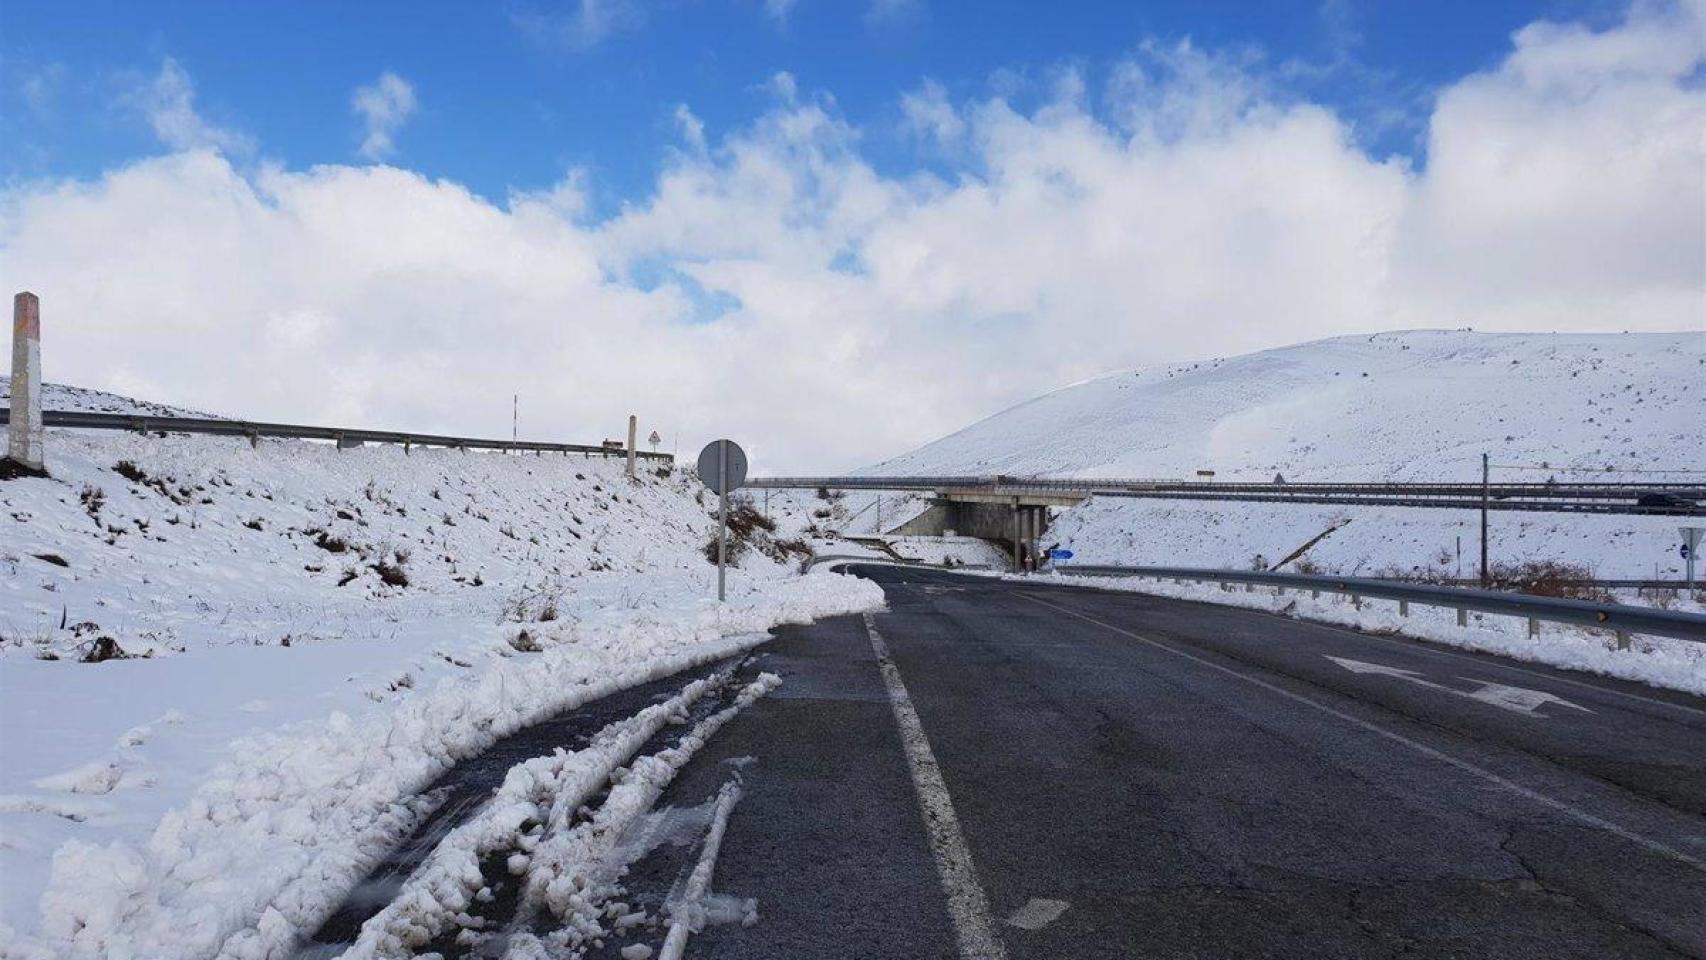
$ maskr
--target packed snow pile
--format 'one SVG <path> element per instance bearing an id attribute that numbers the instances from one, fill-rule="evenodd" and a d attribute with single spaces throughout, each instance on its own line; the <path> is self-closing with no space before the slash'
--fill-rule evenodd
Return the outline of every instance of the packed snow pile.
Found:
<path id="1" fill-rule="evenodd" d="M 48 477 L 0 481 L 0 955 L 32 956 L 267 956 L 315 922 L 423 813 L 420 791 L 453 762 L 477 754 L 501 736 L 603 695 L 760 644 L 771 625 L 870 608 L 882 600 L 875 585 L 821 570 L 802 577 L 790 552 L 756 529 L 729 576 L 729 602 L 718 606 L 705 548 L 714 530 L 715 499 L 683 472 L 651 466 L 629 481 L 620 460 L 371 447 L 340 451 L 326 443 L 49 430 Z M 54 389 L 48 395 L 113 409 L 117 399 Z"/>
<path id="2" fill-rule="evenodd" d="M 1330 339 L 1235 357 L 1120 372 L 1057 390 L 864 471 L 873 475 L 981 475 L 1191 478 L 1197 470 L 1215 470 L 1217 480 L 1271 481 L 1277 473 L 1290 482 L 1479 480 L 1481 453 L 1489 452 L 1495 464 L 1525 467 L 1498 474 L 1504 480 L 1640 479 L 1633 471 L 1706 466 L 1706 335 L 1684 334 L 1492 334 L 1461 331 L 1407 331 Z"/>

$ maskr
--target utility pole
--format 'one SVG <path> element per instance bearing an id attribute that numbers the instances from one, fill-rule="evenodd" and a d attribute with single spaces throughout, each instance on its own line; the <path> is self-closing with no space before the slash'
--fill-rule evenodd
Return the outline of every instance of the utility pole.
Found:
<path id="1" fill-rule="evenodd" d="M 1490 494 L 1490 476 L 1489 455 L 1484 452 L 1482 456 L 1482 489 L 1480 527 L 1480 584 L 1483 589 L 1489 588 L 1491 584 L 1488 555 L 1488 514 Z"/>
<path id="2" fill-rule="evenodd" d="M 518 394 L 512 394 L 512 443 L 518 440 Z"/>

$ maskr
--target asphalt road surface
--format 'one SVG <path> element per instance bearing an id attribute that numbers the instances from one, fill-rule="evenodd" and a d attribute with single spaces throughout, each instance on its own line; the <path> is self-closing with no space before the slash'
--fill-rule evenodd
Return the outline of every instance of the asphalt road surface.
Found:
<path id="1" fill-rule="evenodd" d="M 679 776 L 663 803 L 700 804 L 738 768 L 747 787 L 724 836 L 713 888 L 758 901 L 759 923 L 712 925 L 691 940 L 688 956 L 714 958 L 1478 957 L 1595 958 L 1706 956 L 1706 701 L 1634 685 L 1236 609 L 1121 593 L 874 566 L 854 570 L 883 584 L 890 611 L 780 630 L 754 662 L 784 677 L 784 686 L 734 719 Z M 661 897 L 683 868 L 665 856 L 637 864 L 628 884 L 638 898 Z"/>

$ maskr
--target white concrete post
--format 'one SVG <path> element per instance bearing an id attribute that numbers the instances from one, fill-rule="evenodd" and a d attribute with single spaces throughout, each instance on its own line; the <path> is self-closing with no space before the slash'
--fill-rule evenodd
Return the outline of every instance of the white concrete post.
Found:
<path id="1" fill-rule="evenodd" d="M 637 433 L 637 415 L 630 415 L 628 427 L 627 457 L 626 472 L 629 479 L 635 478 Z"/>
<path id="2" fill-rule="evenodd" d="M 28 291 L 17 293 L 14 300 L 13 349 L 9 409 L 8 458 L 28 471 L 43 473 L 45 444 L 41 397 L 39 298 Z"/>

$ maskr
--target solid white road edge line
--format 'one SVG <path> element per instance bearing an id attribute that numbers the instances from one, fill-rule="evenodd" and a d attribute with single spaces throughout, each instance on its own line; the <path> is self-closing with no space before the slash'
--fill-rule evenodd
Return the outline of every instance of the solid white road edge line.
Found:
<path id="1" fill-rule="evenodd" d="M 1408 747 L 1417 752 L 1472 774 L 1525 798 L 1568 815 L 1587 825 L 1613 834 L 1650 851 L 1678 861 L 1706 874 L 1706 861 L 1665 844 L 1639 834 L 1565 802 L 1541 793 L 1469 762 L 1447 754 L 1371 722 L 1366 721 L 1260 679 L 1051 602 L 1021 592 L 1023 598 L 1120 634 L 1155 648 L 1237 678 Z"/>
<path id="2" fill-rule="evenodd" d="M 934 857 L 963 960 L 1005 960 L 1006 955 L 990 917 L 987 898 L 977 876 L 973 861 L 940 769 L 912 701 L 871 613 L 864 613 L 863 618 L 894 713 Z"/>

